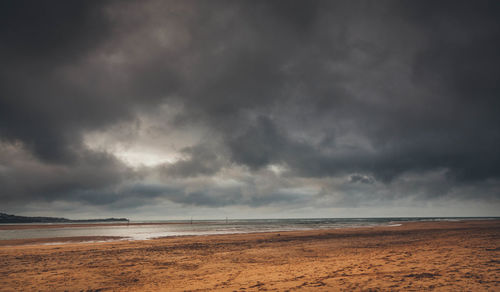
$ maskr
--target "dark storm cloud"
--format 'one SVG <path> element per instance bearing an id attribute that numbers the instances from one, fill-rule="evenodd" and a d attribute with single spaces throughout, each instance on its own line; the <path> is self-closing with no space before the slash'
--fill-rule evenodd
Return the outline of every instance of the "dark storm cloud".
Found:
<path id="1" fill-rule="evenodd" d="M 0 179 L 2 202 L 7 203 L 12 201 L 19 202 L 42 200 L 48 201 L 59 200 L 74 200 L 83 193 L 90 193 L 100 190 L 112 188 L 125 180 L 137 178 L 137 174 L 131 171 L 120 161 L 108 154 L 88 151 L 80 151 L 76 162 L 69 165 L 53 164 L 46 164 L 29 155 L 18 145 L 13 146 L 7 145 L 0 145 Z"/>
<path id="2" fill-rule="evenodd" d="M 64 200 L 75 201 L 79 193 L 102 192 L 136 176 L 127 166 L 108 153 L 89 150 L 82 143 L 82 134 L 85 130 L 99 128 L 129 116 L 130 109 L 116 102 L 116 97 L 107 96 L 108 92 L 99 89 L 100 84 L 91 78 L 80 65 L 96 51 L 110 35 L 111 23 L 105 13 L 106 3 L 101 1 L 79 1 L 72 3 L 65 1 L 54 1 L 47 3 L 32 1 L 13 1 L 0 3 L 0 61 L 3 65 L 0 69 L 0 147 L 3 153 L 0 177 L 2 203 Z"/>
<path id="3" fill-rule="evenodd" d="M 420 14 L 427 13 L 424 19 L 430 20 L 420 24 L 428 35 L 429 43 L 415 58 L 414 71 L 414 79 L 417 84 L 433 90 L 441 98 L 435 104 L 442 107 L 442 116 L 433 127 L 436 136 L 442 137 L 442 143 L 452 155 L 444 153 L 436 160 L 441 161 L 448 158 L 447 164 L 451 165 L 453 175 L 462 180 L 476 180 L 490 177 L 497 178 L 500 174 L 500 155 L 497 150 L 500 145 L 499 116 L 500 102 L 500 68 L 500 59 L 497 52 L 500 48 L 500 23 L 498 19 L 500 15 L 500 4 L 494 1 L 481 1 L 469 8 L 466 2 L 450 3 L 455 5 L 440 5 L 432 9 L 419 9 L 415 13 Z M 428 4 L 427 8 L 434 7 Z"/>
<path id="4" fill-rule="evenodd" d="M 235 137 L 229 141 L 229 146 L 231 150 L 233 161 L 246 165 L 253 169 L 257 169 L 272 163 L 281 162 L 283 158 L 281 154 L 285 152 L 290 143 L 290 142 L 286 140 L 273 123 L 268 118 L 260 116 L 257 120 L 255 124 L 250 126 L 245 132 L 240 135 Z"/>
<path id="5" fill-rule="evenodd" d="M 298 82 L 307 101 L 303 105 L 307 115 L 304 119 L 322 122 L 315 117 L 330 116 L 325 120 L 334 124 L 351 123 L 351 127 L 340 130 L 368 137 L 374 149 L 370 151 L 355 146 L 335 154 L 326 154 L 325 148 L 303 140 L 296 141 L 279 132 L 268 122 L 258 122 L 244 133 L 228 139 L 235 161 L 255 168 L 275 162 L 283 162 L 296 169 L 299 174 L 316 176 L 333 175 L 339 172 L 366 171 L 384 180 L 389 180 L 402 173 L 412 170 L 427 171 L 440 168 L 449 168 L 450 176 L 460 180 L 498 178 L 500 156 L 497 150 L 500 146 L 499 115 L 499 59 L 498 55 L 500 30 L 498 3 L 484 1 L 474 5 L 459 1 L 440 4 L 429 2 L 416 3 L 408 8 L 393 4 L 369 11 L 370 3 L 364 2 L 354 11 L 356 5 L 336 7 L 342 12 L 348 11 L 353 20 L 327 20 L 343 34 L 349 34 L 349 26 L 361 26 L 368 33 L 393 35 L 388 38 L 363 40 L 365 36 L 352 34 L 339 37 L 332 28 L 319 25 L 308 31 L 309 37 L 304 44 L 298 45 L 300 38 L 282 41 L 278 35 L 272 46 L 281 56 L 270 60 L 272 68 L 283 68 L 287 61 L 293 62 L 294 71 L 283 73 L 281 78 L 269 88 L 266 77 L 260 78 L 259 72 L 267 74 L 267 67 L 260 66 L 249 79 L 267 88 L 264 92 L 274 92 L 266 96 L 267 105 L 278 102 L 276 114 L 287 115 L 286 110 L 280 113 L 280 108 L 294 92 L 275 93 L 291 84 L 286 82 Z M 329 71 L 316 59 L 353 70 L 365 70 L 383 74 L 404 75 L 409 69 L 408 84 L 394 84 L 394 79 L 376 80 L 371 76 L 333 70 Z M 393 49 L 399 48 L 398 37 L 412 42 L 415 46 L 408 61 Z M 357 81 L 370 83 L 379 81 L 362 93 L 344 88 Z M 334 19 L 338 12 L 333 9 L 317 16 L 318 21 L 328 16 Z M 332 40 L 331 51 L 314 51 L 316 47 L 324 48 L 329 43 L 322 38 Z M 408 37 L 395 24 L 400 24 L 416 35 Z M 390 61 L 404 67 L 395 69 L 384 67 Z M 306 60 L 300 59 L 301 49 L 309 53 Z M 238 86 L 244 93 L 237 96 L 245 99 L 246 87 Z M 296 27 L 286 26 L 290 33 L 297 32 Z M 340 146 L 333 144 L 330 148 L 338 150 Z M 379 19 L 385 15 L 390 15 L 383 22 Z M 267 48 L 270 44 L 266 42 L 260 46 Z M 366 58 L 360 64 L 357 58 Z M 284 48 L 283 44 L 296 46 Z M 323 134 L 328 138 L 333 132 Z M 296 72 L 304 74 L 297 77 Z"/>
<path id="6" fill-rule="evenodd" d="M 48 4 L 35 1 L 20 1 L 2 2 L 1 9 L 0 32 L 2 36 L 2 52 L 12 57 L 14 62 L 28 63 L 33 62 L 51 64 L 68 61 L 72 58 L 79 57 L 97 45 L 108 34 L 109 22 L 101 11 L 104 1 L 79 1 L 72 3 L 65 1 L 53 1 Z"/>
<path id="7" fill-rule="evenodd" d="M 372 177 L 364 175 L 358 174 L 352 174 L 349 179 L 351 183 L 359 183 L 368 184 L 372 184 L 374 183 L 374 179 Z"/>
<path id="8" fill-rule="evenodd" d="M 77 158 L 79 151 L 87 151 L 82 144 L 82 133 L 89 130 L 101 129 L 122 120 L 132 119 L 136 109 L 145 106 L 157 104 L 156 96 L 160 90 L 164 95 L 170 83 L 163 80 L 169 69 L 165 66 L 154 72 L 159 77 L 151 78 L 152 70 L 148 69 L 142 72 L 144 66 L 154 67 L 151 63 L 134 64 L 135 78 L 138 82 L 133 89 L 126 87 L 127 78 L 122 76 L 115 67 L 100 62 L 109 54 L 107 46 L 115 37 L 117 27 L 108 11 L 110 2 L 102 1 L 79 1 L 72 3 L 65 1 L 54 1 L 47 3 L 31 1 L 2 2 L 0 33 L 1 40 L 0 47 L 2 67 L 0 71 L 0 88 L 2 95 L 0 102 L 0 134 L 6 141 L 20 141 L 39 158 L 50 163 L 70 163 Z"/>
<path id="9" fill-rule="evenodd" d="M 213 207 L 236 206 L 249 206 L 254 207 L 288 205 L 303 203 L 307 201 L 300 194 L 296 194 L 284 192 L 278 192 L 262 195 L 258 195 L 254 193 L 249 194 L 245 194 L 241 188 L 237 187 L 228 187 L 224 188 L 218 187 L 207 187 L 202 190 L 194 191 L 180 190 L 174 193 L 165 194 L 163 197 L 173 202 L 189 206 L 204 206 Z"/>
<path id="10" fill-rule="evenodd" d="M 218 172 L 223 167 L 224 163 L 220 157 L 211 149 L 202 145 L 184 148 L 181 152 L 189 157 L 187 157 L 176 162 L 162 167 L 162 170 L 166 175 L 176 177 L 190 177 L 200 175 L 212 175 Z"/>
<path id="11" fill-rule="evenodd" d="M 92 1 L 81 1 L 73 3 L 58 1 L 47 3 L 31 1 L 2 2 L 0 10 L 0 57 L 2 64 L 0 71 L 0 88 L 2 95 L 0 102 L 0 133 L 4 139 L 22 141 L 42 159 L 58 161 L 69 159 L 79 147 L 79 128 L 108 119 L 103 116 L 113 116 L 112 107 L 103 114 L 97 106 L 104 103 L 89 95 L 89 90 L 78 88 L 67 81 L 61 71 L 62 67 L 76 63 L 94 50 L 108 34 L 109 23 L 101 10 L 102 2 Z"/>
<path id="12" fill-rule="evenodd" d="M 471 189 L 471 195 L 485 189 L 492 194 L 500 178 L 500 71 L 500 6 L 494 1 L 416 1 L 409 3 L 393 1 L 170 1 L 103 2 L 99 1 L 56 2 L 14 1 L 0 4 L 0 139 L 6 145 L 15 145 L 34 166 L 30 169 L 6 157 L 0 166 L 0 177 L 5 184 L 0 190 L 2 197 L 11 199 L 16 191 L 30 198 L 79 200 L 98 205 L 113 203 L 126 198 L 135 203 L 139 193 L 123 188 L 130 180 L 141 180 L 143 172 L 132 169 L 105 151 L 88 149 L 82 136 L 89 131 L 104 130 L 119 122 L 134 121 L 139 111 L 146 114 L 160 104 L 178 103 L 182 109 L 176 118 L 178 124 L 201 124 L 211 132 L 215 142 L 184 147 L 182 160 L 153 169 L 168 178 L 189 179 L 215 176 L 224 168 L 243 166 L 255 175 L 270 165 L 284 165 L 287 178 L 314 178 L 351 177 L 347 188 L 370 192 L 366 188 L 380 184 L 399 186 L 398 178 L 410 173 L 424 174 L 442 170 L 446 173 L 442 189 L 437 181 L 435 189 L 450 193 L 454 186 Z M 184 185 L 173 190 L 153 192 L 144 189 L 144 198 L 166 197 L 175 202 L 200 206 L 250 205 L 257 206 L 283 201 L 279 185 L 258 200 L 247 197 L 239 190 L 220 190 L 213 186 L 191 192 Z M 11 178 L 34 177 L 25 187 Z M 54 168 L 64 169 L 62 176 L 55 174 Z"/>

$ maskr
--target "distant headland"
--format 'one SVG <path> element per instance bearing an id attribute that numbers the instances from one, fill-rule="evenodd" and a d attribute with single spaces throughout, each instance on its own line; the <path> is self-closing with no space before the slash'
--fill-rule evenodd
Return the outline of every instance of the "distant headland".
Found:
<path id="1" fill-rule="evenodd" d="M 81 223 L 104 222 L 126 222 L 130 221 L 126 218 L 116 218 L 94 219 L 84 219 L 74 220 L 65 218 L 51 217 L 37 217 L 19 216 L 2 213 L 0 213 L 0 223 Z"/>

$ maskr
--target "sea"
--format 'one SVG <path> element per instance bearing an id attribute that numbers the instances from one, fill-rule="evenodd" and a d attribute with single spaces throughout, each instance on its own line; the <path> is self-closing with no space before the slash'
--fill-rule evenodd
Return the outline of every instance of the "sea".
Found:
<path id="1" fill-rule="evenodd" d="M 141 225 L 127 224 L 112 226 L 96 223 L 89 227 L 77 227 L 56 223 L 62 227 L 51 228 L 0 230 L 0 240 L 46 238 L 93 236 L 114 236 L 121 237 L 125 240 L 143 240 L 166 237 L 181 236 L 195 236 L 223 234 L 231 234 L 288 231 L 330 229 L 353 228 L 383 226 L 392 227 L 399 226 L 405 222 L 440 221 L 480 220 L 495 219 L 500 219 L 499 217 L 433 217 L 417 218 L 333 218 L 267 219 L 197 220 L 177 221 L 130 221 L 130 223 L 171 223 L 169 224 L 147 224 Z M 0 224 L 1 225 L 13 225 L 11 224 Z"/>

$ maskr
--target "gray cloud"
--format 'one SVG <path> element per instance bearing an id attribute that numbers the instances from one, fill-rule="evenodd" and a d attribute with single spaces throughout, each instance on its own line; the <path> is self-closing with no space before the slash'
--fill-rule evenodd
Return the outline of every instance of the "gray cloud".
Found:
<path id="1" fill-rule="evenodd" d="M 225 164 L 222 158 L 214 151 L 204 145 L 198 145 L 196 146 L 183 148 L 181 152 L 189 157 L 180 160 L 174 163 L 165 165 L 162 169 L 166 176 L 181 177 L 191 177 L 199 175 L 215 175 Z"/>
<path id="2" fill-rule="evenodd" d="M 30 1 L 18 1 L 9 3 L 2 3 L 0 59 L 3 65 L 0 71 L 0 88 L 2 95 L 0 102 L 0 134 L 4 139 L 21 141 L 41 159 L 59 161 L 70 159 L 79 149 L 79 132 L 86 127 L 97 126 L 114 120 L 114 112 L 121 112 L 120 107 L 111 105 L 108 101 L 93 95 L 92 88 L 81 88 L 71 83 L 76 83 L 65 75 L 65 67 L 72 67 L 97 49 L 109 34 L 109 21 L 104 14 L 100 3 L 94 1 L 71 3 L 56 1 L 49 5 Z"/>
<path id="3" fill-rule="evenodd" d="M 105 153 L 79 151 L 79 156 L 69 165 L 53 164 L 47 164 L 38 160 L 18 145 L 0 145 L 0 173 L 1 195 L 3 203 L 34 201 L 38 200 L 47 201 L 74 199 L 77 194 L 109 189 L 127 180 L 137 178 L 138 174 L 134 172 L 113 156 Z"/>
<path id="4" fill-rule="evenodd" d="M 68 200 L 92 205 L 139 206 L 165 199 L 183 205 L 219 207 L 236 205 L 257 207 L 299 202 L 315 205 L 321 198 L 339 196 L 353 206 L 361 202 L 378 201 L 382 204 L 405 197 L 423 201 L 439 198 L 497 200 L 500 177 L 499 59 L 500 41 L 500 6 L 493 1 L 396 2 L 338 1 L 210 1 L 132 1 L 127 3 L 94 1 L 36 3 L 29 1 L 2 4 L 0 23 L 0 139 L 5 154 L 0 162 L 0 198 L 7 202 Z M 178 157 L 174 161 L 140 169 L 121 161 L 119 150 L 91 148 L 85 139 L 88 133 L 97 132 L 111 139 L 110 129 L 117 124 L 133 124 L 146 117 L 155 121 L 157 129 L 143 129 L 129 141 L 148 136 L 141 149 L 155 142 L 156 156 Z M 301 183 L 318 191 L 310 194 L 285 194 L 291 187 L 298 188 Z M 233 179 L 239 187 L 219 187 L 216 182 Z M 160 111 L 165 108 L 176 109 L 163 117 Z"/>

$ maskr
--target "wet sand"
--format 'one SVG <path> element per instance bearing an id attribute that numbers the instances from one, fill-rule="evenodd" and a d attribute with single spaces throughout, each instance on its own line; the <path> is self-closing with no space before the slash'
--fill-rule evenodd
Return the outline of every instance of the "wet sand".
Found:
<path id="1" fill-rule="evenodd" d="M 181 291 L 188 290 L 205 291 L 209 290 L 224 291 L 343 291 L 395 291 L 399 290 L 410 291 L 434 290 L 443 291 L 500 291 L 500 220 L 483 221 L 435 222 L 406 223 L 398 227 L 385 227 L 269 233 L 168 238 L 142 241 L 119 241 L 100 243 L 72 243 L 61 245 L 32 245 L 0 246 L 0 291 Z"/>
<path id="2" fill-rule="evenodd" d="M 80 236 L 76 237 L 66 237 L 44 238 L 20 239 L 0 240 L 0 247 L 3 246 L 29 245 L 51 244 L 68 243 L 93 242 L 98 242 L 113 241 L 126 239 L 128 238 L 117 236 Z"/>
<path id="3" fill-rule="evenodd" d="M 70 228 L 79 227 L 87 227 L 118 226 L 126 226 L 149 225 L 166 225 L 187 224 L 191 224 L 187 222 L 163 222 L 159 223 L 155 222 L 153 223 L 58 223 L 50 224 L 52 223 L 46 224 L 21 224 L 23 223 L 15 224 L 10 224 L 0 225 L 0 230 L 9 230 L 32 229 L 58 228 L 65 228 L 72 227 Z M 196 224 L 209 224 L 204 222 L 204 223 L 196 222 Z"/>

